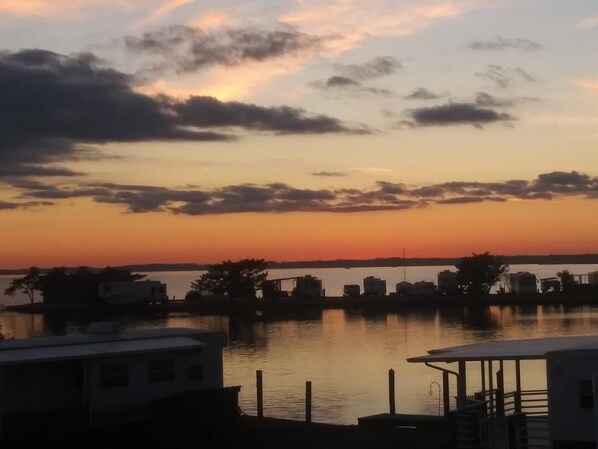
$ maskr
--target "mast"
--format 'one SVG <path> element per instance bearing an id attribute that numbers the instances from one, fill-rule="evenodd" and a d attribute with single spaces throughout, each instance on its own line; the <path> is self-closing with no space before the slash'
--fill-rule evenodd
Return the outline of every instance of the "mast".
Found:
<path id="1" fill-rule="evenodd" d="M 403 267 L 404 283 L 406 280 L 406 274 L 405 257 L 405 249 L 403 246 Z"/>

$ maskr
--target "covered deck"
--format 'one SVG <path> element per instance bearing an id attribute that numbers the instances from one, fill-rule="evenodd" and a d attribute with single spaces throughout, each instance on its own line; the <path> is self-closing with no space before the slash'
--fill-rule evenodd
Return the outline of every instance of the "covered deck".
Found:
<path id="1" fill-rule="evenodd" d="M 551 447 L 549 420 L 549 390 L 522 390 L 521 362 L 527 360 L 546 360 L 551 352 L 584 349 L 598 346 L 598 336 L 575 336 L 573 337 L 553 337 L 532 339 L 495 341 L 431 350 L 425 355 L 406 359 L 412 363 L 423 363 L 430 367 L 441 371 L 443 380 L 442 384 L 445 416 L 450 417 L 453 423 L 454 439 L 453 447 L 462 448 L 477 447 L 500 448 L 512 448 Z M 479 391 L 468 391 L 468 366 L 479 362 L 480 382 L 481 387 Z M 514 364 L 514 391 L 505 391 L 504 370 L 506 362 Z M 450 376 L 456 377 L 456 408 L 451 410 Z M 437 364 L 456 363 L 458 369 L 452 370 Z"/>

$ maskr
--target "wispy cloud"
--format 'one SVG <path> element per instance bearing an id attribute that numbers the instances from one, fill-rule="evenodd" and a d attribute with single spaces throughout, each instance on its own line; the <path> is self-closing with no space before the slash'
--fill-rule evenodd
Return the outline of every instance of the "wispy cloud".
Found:
<path id="1" fill-rule="evenodd" d="M 312 176 L 321 177 L 343 177 L 347 176 L 347 172 L 331 171 L 321 171 L 319 172 L 315 172 L 311 173 Z"/>
<path id="2" fill-rule="evenodd" d="M 424 0 L 405 5 L 405 3 L 388 0 L 373 2 L 365 2 L 354 0 L 316 1 L 305 0 L 297 3 L 297 8 L 293 11 L 282 14 L 279 19 L 281 22 L 299 26 L 308 32 L 320 34 L 334 34 L 347 35 L 347 30 L 351 30 L 350 34 L 356 46 L 359 41 L 372 36 L 402 36 L 407 35 L 430 26 L 438 21 L 457 17 L 475 9 L 488 7 L 489 1 L 454 0 L 450 1 L 434 1 Z"/>
<path id="3" fill-rule="evenodd" d="M 130 213 L 163 212 L 190 215 L 208 215 L 237 213 L 330 212 L 347 213 L 368 211 L 401 210 L 439 205 L 451 205 L 490 202 L 503 202 L 515 200 L 546 200 L 574 196 L 580 196 L 589 199 L 598 199 L 598 178 L 576 171 L 566 172 L 556 171 L 542 174 L 532 180 L 511 180 L 492 182 L 458 181 L 415 186 L 386 181 L 377 181 L 375 188 L 362 190 L 354 188 L 313 190 L 293 187 L 283 183 L 275 183 L 263 185 L 249 184 L 231 185 L 211 190 L 189 189 L 173 189 L 155 186 L 106 183 L 88 183 L 73 187 L 37 184 L 31 188 L 22 185 L 20 198 L 12 202 L 1 203 L 0 208 L 8 209 L 38 206 L 66 199 L 81 198 L 90 198 L 97 202 L 124 206 Z"/>
<path id="4" fill-rule="evenodd" d="M 536 82 L 536 78 L 531 75 L 521 68 L 519 67 L 513 68 L 503 67 L 495 64 L 487 65 L 486 71 L 476 73 L 475 76 L 491 80 L 498 88 L 507 88 L 517 81 Z"/>
<path id="5" fill-rule="evenodd" d="M 598 16 L 591 16 L 593 17 L 588 17 L 583 19 L 576 24 L 576 27 L 582 29 L 590 29 L 598 26 Z"/>
<path id="6" fill-rule="evenodd" d="M 167 0 L 161 4 L 158 8 L 153 11 L 145 18 L 137 22 L 136 26 L 147 26 L 152 24 L 158 21 L 180 7 L 185 5 L 190 4 L 195 2 L 195 0 Z"/>
<path id="7" fill-rule="evenodd" d="M 385 76 L 392 75 L 402 68 L 402 64 L 396 58 L 389 56 L 379 57 L 360 65 L 358 64 L 345 65 L 337 64 L 333 67 L 339 75 L 334 75 L 325 80 L 312 81 L 311 85 L 317 88 L 329 90 L 344 91 L 351 94 L 365 93 L 381 95 L 391 95 L 391 90 L 366 85 L 362 82 L 371 80 Z"/>
<path id="8" fill-rule="evenodd" d="M 139 36 L 129 36 L 125 38 L 125 44 L 133 56 L 149 55 L 155 58 L 151 71 L 174 71 L 178 73 L 189 73 L 212 66 L 235 66 L 248 62 L 261 62 L 279 58 L 307 53 L 316 53 L 322 46 L 324 41 L 336 38 L 313 36 L 288 29 L 268 31 L 251 28 L 222 29 L 211 31 L 180 25 L 175 25 L 147 32 Z"/>
<path id="9" fill-rule="evenodd" d="M 44 0 L 0 0 L 0 22 L 5 16 L 28 17 L 39 17 L 57 19 L 72 19 L 84 17 L 87 11 L 95 7 L 109 7 L 116 6 L 123 10 L 131 8 L 129 0 L 54 0 L 50 1 Z"/>
<path id="10" fill-rule="evenodd" d="M 488 50 L 492 51 L 510 49 L 517 49 L 529 51 L 543 49 L 542 45 L 529 39 L 521 38 L 510 39 L 497 36 L 494 40 L 486 41 L 475 41 L 469 44 L 468 48 L 475 50 Z"/>
<path id="11" fill-rule="evenodd" d="M 418 87 L 409 94 L 403 98 L 409 100 L 427 100 L 438 99 L 443 97 L 443 95 L 437 94 L 426 89 L 421 87 Z"/>
<path id="12" fill-rule="evenodd" d="M 587 91 L 594 94 L 598 94 L 598 78 L 594 78 L 596 79 L 577 79 L 573 80 L 574 85 Z"/>

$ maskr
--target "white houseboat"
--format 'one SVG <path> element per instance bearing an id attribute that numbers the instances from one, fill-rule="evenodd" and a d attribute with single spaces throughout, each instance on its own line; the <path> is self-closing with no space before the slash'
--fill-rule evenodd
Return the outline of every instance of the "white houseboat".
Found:
<path id="1" fill-rule="evenodd" d="M 85 416 L 89 427 L 153 419 L 155 405 L 166 399 L 189 393 L 201 399 L 201 393 L 209 396 L 211 401 L 225 390 L 223 383 L 222 349 L 228 344 L 225 332 L 212 332 L 186 328 L 164 328 L 123 332 L 117 322 L 99 322 L 90 324 L 85 334 L 0 341 L 0 430 L 9 430 L 8 422 L 32 417 L 77 411 L 78 416 Z M 214 403 L 204 406 L 216 407 Z"/>
<path id="2" fill-rule="evenodd" d="M 450 419 L 453 430 L 453 446 L 457 448 L 509 448 L 596 449 L 598 439 L 598 410 L 596 399 L 598 392 L 598 336 L 567 336 L 520 340 L 493 341 L 484 343 L 430 350 L 427 355 L 409 358 L 408 362 L 421 363 L 443 372 L 443 392 L 445 416 Z M 522 362 L 530 360 L 545 361 L 546 390 L 522 390 Z M 468 371 L 475 363 L 480 365 L 475 370 L 481 377 L 473 381 L 480 389 L 473 391 L 469 382 Z M 514 391 L 505 391 L 505 368 L 514 371 Z M 456 384 L 456 407 L 451 406 L 451 386 Z M 440 363 L 457 363 L 457 370 L 451 370 Z"/>

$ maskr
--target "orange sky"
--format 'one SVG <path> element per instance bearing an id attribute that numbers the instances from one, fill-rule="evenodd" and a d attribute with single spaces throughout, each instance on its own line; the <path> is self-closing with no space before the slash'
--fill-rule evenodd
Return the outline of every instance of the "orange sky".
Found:
<path id="1" fill-rule="evenodd" d="M 0 0 L 0 217 L 0 268 L 157 263 L 209 263 L 249 257 L 273 260 L 354 259 L 401 256 L 404 247 L 408 257 L 458 257 L 486 251 L 502 255 L 598 253 L 598 58 L 598 10 L 594 1 L 542 2 L 535 0 L 305 0 L 225 0 L 207 3 L 196 0 Z"/>
<path id="2" fill-rule="evenodd" d="M 541 254 L 598 253 L 598 210 L 585 200 L 568 199 L 555 201 L 522 201 L 496 204 L 456 205 L 406 211 L 344 214 L 337 213 L 237 214 L 203 217 L 186 217 L 155 213 L 137 214 L 123 213 L 108 205 L 78 204 L 59 206 L 57 210 L 6 214 L 0 224 L 0 235 L 15 235 L 9 240 L 5 240 L 0 255 L 0 268 L 16 268 L 34 265 L 45 267 L 86 265 L 99 266 L 142 263 L 215 262 L 225 259 L 252 257 L 273 260 L 327 260 L 339 258 L 368 258 L 401 256 L 404 247 L 407 257 L 456 257 L 487 251 L 498 254 Z"/>

